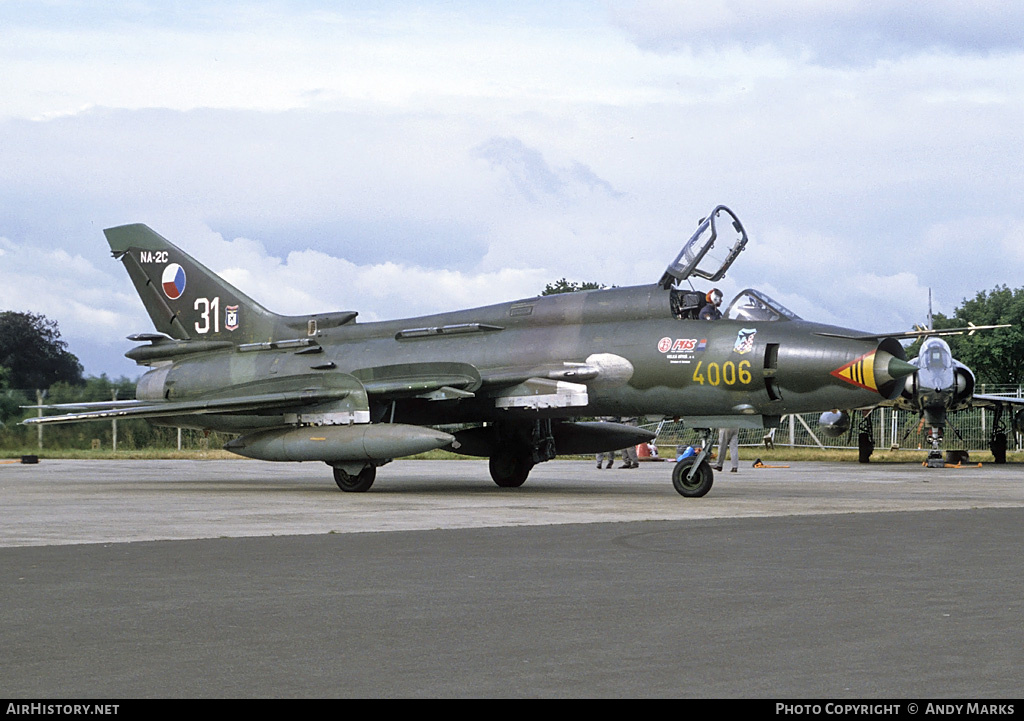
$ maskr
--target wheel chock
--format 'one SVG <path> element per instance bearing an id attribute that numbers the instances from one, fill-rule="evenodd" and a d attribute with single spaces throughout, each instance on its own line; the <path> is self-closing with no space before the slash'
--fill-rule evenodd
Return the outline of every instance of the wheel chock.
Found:
<path id="1" fill-rule="evenodd" d="M 754 461 L 753 466 L 755 468 L 789 468 L 789 465 L 766 465 L 759 458 Z"/>
<path id="2" fill-rule="evenodd" d="M 12 464 L 16 463 L 25 464 L 36 464 L 40 462 L 38 456 L 32 455 L 24 455 L 18 459 L 0 460 L 0 463 L 5 464 Z"/>
<path id="3" fill-rule="evenodd" d="M 968 465 L 944 463 L 941 465 L 934 464 L 924 461 L 921 466 L 933 468 L 946 468 L 963 469 L 982 468 L 983 464 L 979 462 L 975 465 Z"/>

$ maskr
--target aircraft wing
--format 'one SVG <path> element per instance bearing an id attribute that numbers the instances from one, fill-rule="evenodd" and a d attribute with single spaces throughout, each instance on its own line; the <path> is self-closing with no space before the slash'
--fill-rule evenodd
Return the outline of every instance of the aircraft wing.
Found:
<path id="1" fill-rule="evenodd" d="M 359 379 L 369 395 L 385 399 L 416 397 L 436 401 L 480 397 L 494 398 L 499 406 L 532 406 L 538 403 L 550 403 L 558 405 L 587 405 L 587 396 L 585 383 L 602 375 L 603 368 L 591 363 L 568 362 L 539 365 L 494 368 L 481 371 L 469 364 L 454 362 L 424 362 L 371 367 L 353 371 L 352 375 Z"/>
<path id="2" fill-rule="evenodd" d="M 317 404 L 346 397 L 351 393 L 351 389 L 326 388 L 218 398 L 181 401 L 120 401 L 31 407 L 51 410 L 85 409 L 79 412 L 25 419 L 23 423 L 30 425 L 72 423 L 86 421 L 112 419 L 169 417 L 194 414 L 211 414 L 242 413 Z"/>
<path id="3" fill-rule="evenodd" d="M 465 399 L 481 395 L 492 398 L 499 407 L 558 407 L 587 405 L 588 397 L 585 382 L 601 375 L 600 367 L 585 363 L 568 363 L 493 369 L 483 375 L 472 365 L 454 362 L 427 362 L 381 366 L 357 370 L 350 374 L 332 374 L 333 382 L 324 375 L 321 384 L 305 379 L 304 387 L 233 396 L 217 396 L 177 401 L 155 401 L 133 400 L 26 406 L 47 411 L 65 411 L 61 414 L 28 418 L 23 421 L 27 425 L 75 423 L 87 421 L 138 418 L 149 419 L 197 414 L 233 414 L 293 409 L 299 406 L 312 406 L 343 399 L 354 393 L 363 396 L 363 401 L 356 404 L 362 409 L 366 394 L 383 399 L 418 397 L 434 401 Z"/>
<path id="4" fill-rule="evenodd" d="M 1012 324 L 986 325 L 976 325 L 969 323 L 966 327 L 931 330 L 926 329 L 910 331 L 902 331 L 894 333 L 866 335 L 818 332 L 815 335 L 856 340 L 874 341 L 886 338 L 893 338 L 899 340 L 915 340 L 922 337 L 931 337 L 966 334 L 971 335 L 980 330 L 986 330 L 998 328 L 1010 327 Z"/>
<path id="5" fill-rule="evenodd" d="M 1003 404 L 1010 405 L 1024 406 L 1024 398 L 1011 396 L 1003 396 L 991 394 L 975 394 L 972 398 L 972 406 L 990 408 Z"/>

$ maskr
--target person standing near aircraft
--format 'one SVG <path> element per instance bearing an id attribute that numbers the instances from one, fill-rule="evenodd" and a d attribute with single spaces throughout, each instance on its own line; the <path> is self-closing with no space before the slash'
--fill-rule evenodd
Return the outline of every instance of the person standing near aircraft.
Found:
<path id="1" fill-rule="evenodd" d="M 630 469 L 639 468 L 638 455 L 635 444 L 621 450 L 623 461 L 623 465 L 619 466 L 619 469 Z M 636 417 L 623 417 L 620 422 L 626 425 L 635 426 L 639 426 L 639 419 Z"/>
<path id="2" fill-rule="evenodd" d="M 719 444 L 718 448 L 717 465 L 713 468 L 717 471 L 722 471 L 725 458 L 725 452 L 727 446 L 730 453 L 731 468 L 730 472 L 736 473 L 738 470 L 738 428 L 721 428 L 719 434 Z"/>
<path id="3" fill-rule="evenodd" d="M 719 308 L 723 299 L 723 294 L 719 289 L 715 288 L 707 293 L 706 298 L 706 303 L 701 309 L 698 316 L 700 320 L 717 320 L 723 317 Z"/>
<path id="4" fill-rule="evenodd" d="M 603 461 L 607 461 L 605 468 L 611 469 L 614 463 L 615 451 L 604 451 L 596 454 L 597 468 L 601 470 Z M 597 418 L 598 421 L 603 422 L 612 422 L 616 421 L 616 417 L 606 417 Z"/>

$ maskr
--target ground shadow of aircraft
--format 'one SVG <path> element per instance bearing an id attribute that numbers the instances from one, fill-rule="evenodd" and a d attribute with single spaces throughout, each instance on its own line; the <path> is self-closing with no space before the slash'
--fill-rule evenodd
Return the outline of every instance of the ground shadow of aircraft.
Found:
<path id="1" fill-rule="evenodd" d="M 918 414 L 918 428 L 928 427 L 927 439 L 931 446 L 925 462 L 929 467 L 942 467 L 947 463 L 958 463 L 967 459 L 967 450 L 947 450 L 944 457 L 942 449 L 945 428 L 949 421 L 949 414 L 972 408 L 988 408 L 994 412 L 993 422 L 989 432 L 989 447 L 996 463 L 1006 463 L 1007 433 L 1011 429 L 1019 433 L 1024 427 L 1024 408 L 1013 412 L 1014 407 L 1024 406 L 1024 399 L 995 395 L 975 394 L 975 377 L 970 368 L 955 359 L 948 344 L 941 336 L 964 334 L 973 335 L 976 331 L 1005 327 L 1009 325 L 971 326 L 939 330 L 923 329 L 892 337 L 923 338 L 919 354 L 909 362 L 916 367 L 915 372 L 906 378 L 903 388 L 897 397 L 869 408 L 850 411 L 833 410 L 822 414 L 818 421 L 823 433 L 830 437 L 838 437 L 852 430 L 851 415 L 859 415 L 858 430 L 859 462 L 868 462 L 875 446 L 871 416 L 876 408 L 886 406 Z M 901 441 L 914 429 L 910 426 Z"/>
<path id="2" fill-rule="evenodd" d="M 757 291 L 741 293 L 723 318 L 710 322 L 693 318 L 694 305 L 704 294 L 693 289 L 692 280 L 717 282 L 747 245 L 747 233 L 733 212 L 719 205 L 704 219 L 657 283 L 521 299 L 489 306 L 400 320 L 358 323 L 355 311 L 285 317 L 269 311 L 143 224 L 120 226 L 104 230 L 114 257 L 122 262 L 158 332 L 128 336 L 140 344 L 125 355 L 150 369 L 138 380 L 136 400 L 43 407 L 63 414 L 26 419 L 29 424 L 65 423 L 116 418 L 146 418 L 157 424 L 237 433 L 225 448 L 240 455 L 271 461 L 321 461 L 332 467 L 335 481 L 344 492 L 366 492 L 375 480 L 377 468 L 396 458 L 439 448 L 489 459 L 490 476 L 499 487 L 521 487 L 533 466 L 562 454 L 586 454 L 614 450 L 650 440 L 654 434 L 627 423 L 590 422 L 596 416 L 679 418 L 702 434 L 701 452 L 674 465 L 672 483 L 681 496 L 702 497 L 712 487 L 713 473 L 707 459 L 712 429 L 727 426 L 755 428 L 776 427 L 782 415 L 867 406 L 897 397 L 913 367 L 898 340 L 805 321 Z"/>

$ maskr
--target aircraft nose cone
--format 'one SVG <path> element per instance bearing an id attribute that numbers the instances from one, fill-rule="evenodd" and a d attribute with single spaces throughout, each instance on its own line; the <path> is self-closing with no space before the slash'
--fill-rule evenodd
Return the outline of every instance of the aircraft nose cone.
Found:
<path id="1" fill-rule="evenodd" d="M 900 358 L 886 350 L 879 348 L 875 355 L 874 368 L 874 376 L 877 391 L 885 398 L 892 400 L 896 398 L 902 390 L 904 385 L 904 379 L 919 370 L 917 366 Z"/>
<path id="2" fill-rule="evenodd" d="M 900 379 L 909 376 L 918 370 L 918 367 L 908 362 L 893 356 L 889 359 L 886 371 L 893 379 Z"/>

